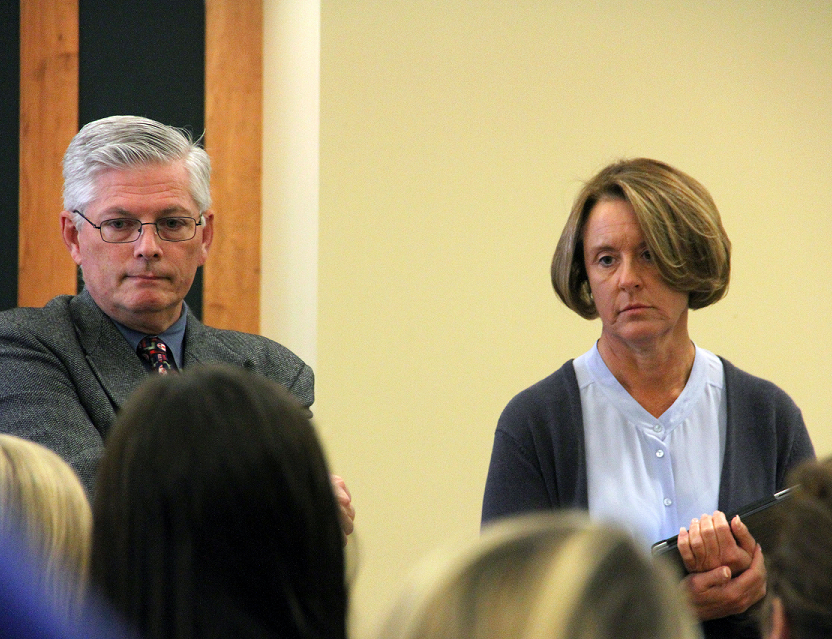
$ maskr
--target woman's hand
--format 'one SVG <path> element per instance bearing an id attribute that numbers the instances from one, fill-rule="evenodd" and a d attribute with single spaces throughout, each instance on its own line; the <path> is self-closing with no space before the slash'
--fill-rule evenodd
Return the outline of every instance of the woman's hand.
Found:
<path id="1" fill-rule="evenodd" d="M 726 566 L 720 566 L 709 571 L 689 574 L 681 583 L 682 587 L 698 618 L 703 621 L 745 612 L 748 608 L 763 598 L 766 592 L 766 571 L 761 547 L 756 544 L 750 566 L 737 576 L 733 577 L 730 569 Z"/>
<path id="2" fill-rule="evenodd" d="M 717 511 L 711 516 L 705 514 L 699 519 L 692 520 L 689 531 L 682 527 L 677 539 L 677 546 L 686 568 L 691 573 L 699 573 L 711 571 L 722 566 L 726 567 L 730 570 L 731 576 L 735 577 L 751 566 L 756 544 L 755 540 L 739 517 L 735 516 L 729 525 L 723 512 Z"/>

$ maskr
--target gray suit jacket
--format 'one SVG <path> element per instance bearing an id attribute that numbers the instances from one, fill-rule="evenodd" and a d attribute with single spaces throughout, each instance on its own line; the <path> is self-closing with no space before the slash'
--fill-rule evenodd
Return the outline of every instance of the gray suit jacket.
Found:
<path id="1" fill-rule="evenodd" d="M 57 452 L 74 467 L 90 494 L 104 441 L 119 408 L 148 374 L 139 358 L 115 325 L 85 290 L 77 296 L 58 296 L 42 308 L 17 308 L 0 313 L 0 431 L 34 440 Z M 189 312 L 183 347 L 183 367 L 204 363 L 224 363 L 249 369 L 284 385 L 308 408 L 314 400 L 312 369 L 281 344 L 261 336 L 207 327 Z"/>

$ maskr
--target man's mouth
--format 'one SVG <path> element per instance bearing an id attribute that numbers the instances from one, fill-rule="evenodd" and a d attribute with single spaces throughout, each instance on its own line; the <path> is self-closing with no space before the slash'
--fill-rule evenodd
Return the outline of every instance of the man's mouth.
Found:
<path id="1" fill-rule="evenodd" d="M 153 281 L 165 279 L 163 276 L 154 274 L 144 273 L 140 273 L 142 274 L 127 275 L 127 278 L 136 280 L 145 281 Z"/>

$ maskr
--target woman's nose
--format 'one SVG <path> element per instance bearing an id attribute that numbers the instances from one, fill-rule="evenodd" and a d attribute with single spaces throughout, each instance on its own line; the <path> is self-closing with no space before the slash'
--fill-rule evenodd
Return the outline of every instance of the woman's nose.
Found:
<path id="1" fill-rule="evenodd" d="M 630 259 L 624 259 L 619 270 L 619 288 L 626 290 L 640 287 L 642 283 L 641 267 L 636 260 Z"/>

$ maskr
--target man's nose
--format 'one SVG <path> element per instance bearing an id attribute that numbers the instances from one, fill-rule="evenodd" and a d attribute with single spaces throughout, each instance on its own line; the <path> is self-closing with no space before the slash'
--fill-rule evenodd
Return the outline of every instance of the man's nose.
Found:
<path id="1" fill-rule="evenodd" d="M 161 250 L 161 242 L 158 237 L 155 225 L 150 224 L 146 224 L 141 227 L 141 235 L 134 243 L 134 252 L 137 257 L 142 257 L 147 258 L 160 256 Z"/>

